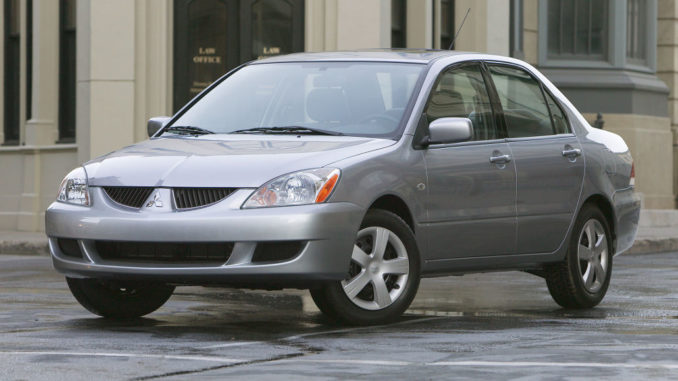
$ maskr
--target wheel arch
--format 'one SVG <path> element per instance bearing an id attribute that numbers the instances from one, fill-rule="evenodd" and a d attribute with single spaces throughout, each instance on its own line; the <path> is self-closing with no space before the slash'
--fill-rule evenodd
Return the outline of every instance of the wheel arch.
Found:
<path id="1" fill-rule="evenodd" d="M 415 231 L 415 225 L 413 216 L 409 207 L 405 201 L 402 198 L 392 194 L 386 194 L 380 196 L 370 204 L 368 209 L 379 209 L 388 211 L 394 213 L 404 220 L 414 233 Z"/>
<path id="2" fill-rule="evenodd" d="M 616 229 L 617 227 L 615 221 L 616 221 L 614 209 L 612 204 L 609 199 L 604 196 L 600 194 L 593 194 L 588 197 L 582 204 L 580 211 L 587 205 L 592 205 L 598 208 L 602 212 L 605 217 L 609 227 L 612 238 L 612 252 L 614 253 L 616 249 L 616 243 L 617 239 L 616 234 Z"/>

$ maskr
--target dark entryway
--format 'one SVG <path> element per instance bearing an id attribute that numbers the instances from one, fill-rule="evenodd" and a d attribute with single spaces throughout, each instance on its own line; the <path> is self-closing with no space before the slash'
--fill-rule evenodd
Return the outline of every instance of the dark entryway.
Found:
<path id="1" fill-rule="evenodd" d="M 302 51 L 304 47 L 304 0 L 174 0 L 174 110 L 177 110 L 211 83 L 229 70 L 244 62 L 267 56 Z"/>

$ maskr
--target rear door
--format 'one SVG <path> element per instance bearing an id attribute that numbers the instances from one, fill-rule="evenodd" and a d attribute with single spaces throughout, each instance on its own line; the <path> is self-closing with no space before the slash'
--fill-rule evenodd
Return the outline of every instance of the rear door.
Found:
<path id="1" fill-rule="evenodd" d="M 538 253 L 549 253 L 556 250 L 565 238 L 570 223 L 576 210 L 584 176 L 584 161 L 578 140 L 573 133 L 565 115 L 556 101 L 545 89 L 541 83 L 524 69 L 514 66 L 489 64 L 488 69 L 500 103 L 508 135 L 507 140 L 513 155 L 517 173 L 517 253 L 523 254 Z"/>
<path id="2" fill-rule="evenodd" d="M 470 118 L 473 126 L 473 141 L 443 145 L 430 145 L 423 152 L 427 169 L 428 185 L 425 204 L 428 212 L 428 220 L 425 226 L 428 239 L 428 259 L 446 259 L 507 254 L 515 251 L 515 227 L 516 173 L 508 143 L 504 139 L 504 133 L 497 128 L 497 113 L 493 112 L 486 83 L 479 62 L 447 69 L 439 77 L 431 93 L 423 116 L 425 125 L 439 118 L 448 117 Z"/>

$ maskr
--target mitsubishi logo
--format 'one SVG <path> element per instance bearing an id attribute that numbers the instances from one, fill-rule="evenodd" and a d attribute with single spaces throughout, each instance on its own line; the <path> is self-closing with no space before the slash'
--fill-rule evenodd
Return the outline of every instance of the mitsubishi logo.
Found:
<path id="1" fill-rule="evenodd" d="M 156 191 L 154 196 L 153 199 L 146 204 L 146 207 L 151 207 L 155 205 L 155 207 L 159 208 L 163 207 L 163 205 L 159 192 Z"/>

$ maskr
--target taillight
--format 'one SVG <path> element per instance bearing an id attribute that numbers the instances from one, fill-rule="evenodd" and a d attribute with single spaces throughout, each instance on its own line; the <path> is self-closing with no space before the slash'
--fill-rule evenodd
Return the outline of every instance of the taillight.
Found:
<path id="1" fill-rule="evenodd" d="M 629 185 L 631 186 L 635 186 L 635 168 L 633 162 L 632 164 L 630 176 L 630 181 Z"/>

